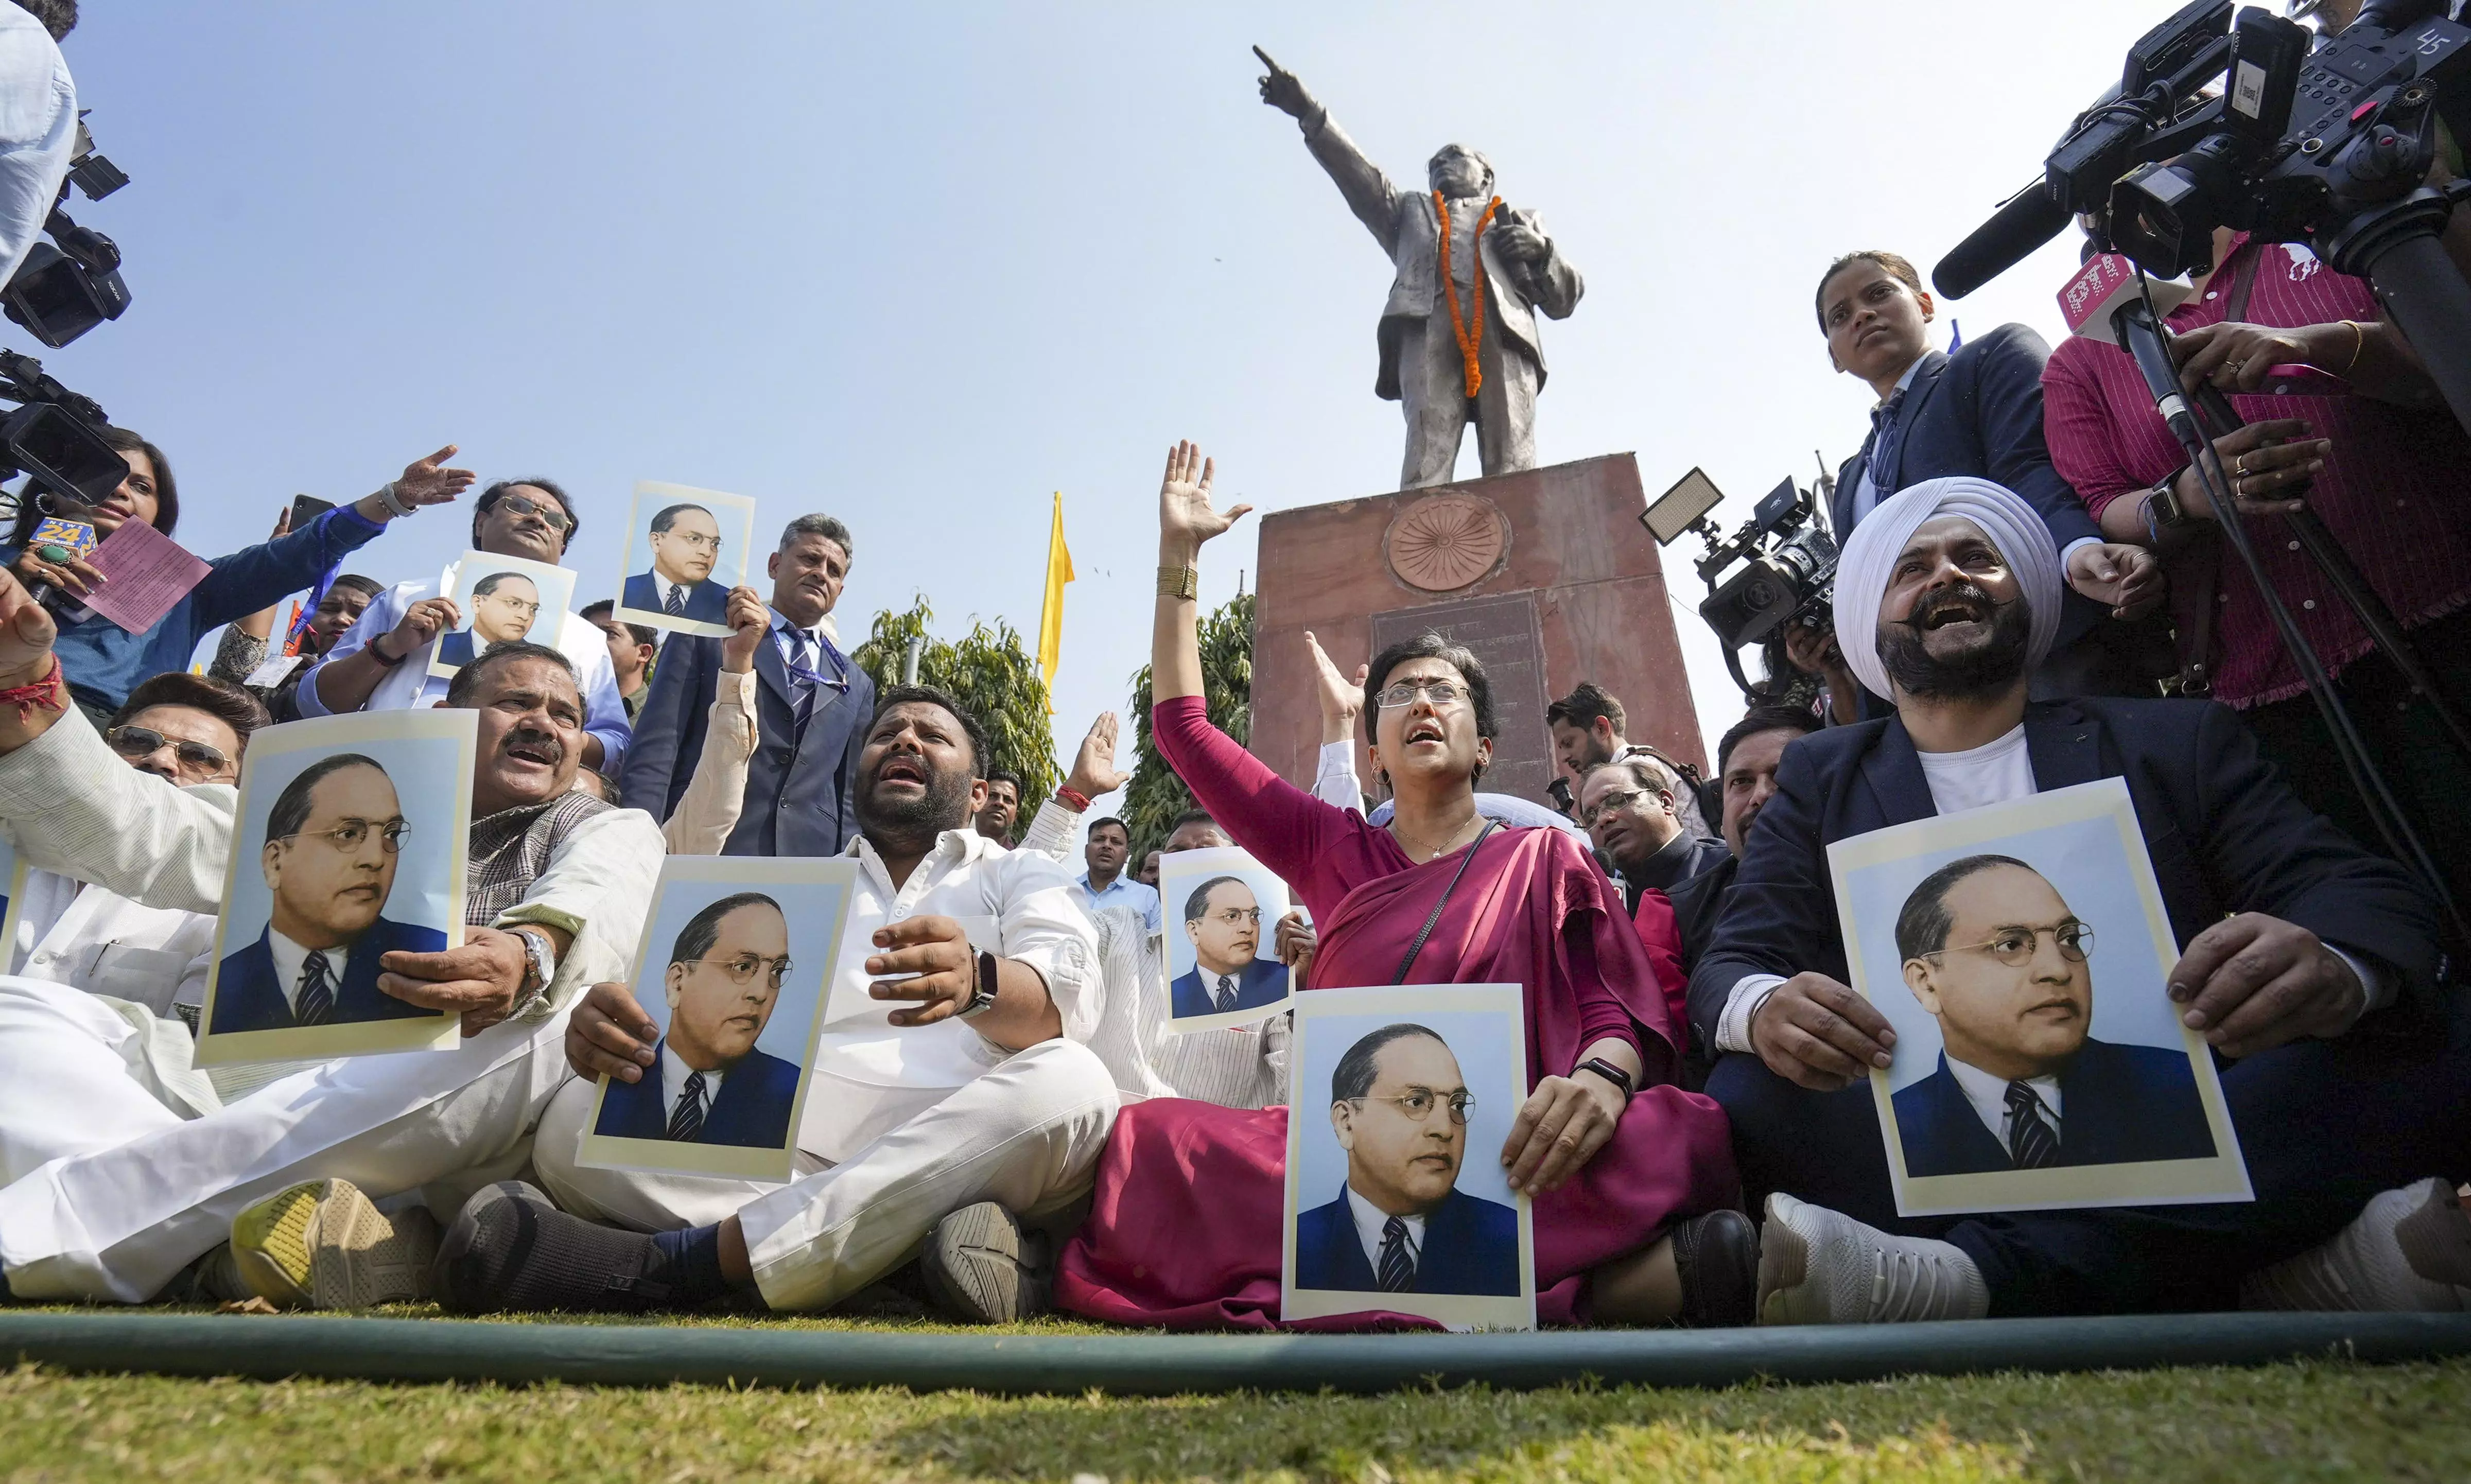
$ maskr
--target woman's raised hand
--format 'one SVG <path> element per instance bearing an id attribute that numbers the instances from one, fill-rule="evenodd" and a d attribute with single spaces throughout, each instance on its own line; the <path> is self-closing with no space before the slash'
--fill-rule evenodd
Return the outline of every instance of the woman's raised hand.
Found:
<path id="1" fill-rule="evenodd" d="M 1205 459 L 1198 446 L 1182 440 L 1169 451 L 1160 494 L 1162 566 L 1177 562 L 1189 563 L 1202 544 L 1221 533 L 1253 508 L 1241 504 L 1222 513 L 1213 508 L 1211 500 L 1215 461 Z"/>

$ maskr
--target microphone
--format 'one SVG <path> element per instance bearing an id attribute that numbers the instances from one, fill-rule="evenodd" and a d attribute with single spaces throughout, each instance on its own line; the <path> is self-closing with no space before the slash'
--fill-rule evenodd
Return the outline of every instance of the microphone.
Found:
<path id="1" fill-rule="evenodd" d="M 2066 228 L 2073 220 L 2071 213 L 2052 198 L 2042 179 L 2037 178 L 1942 257 L 1933 270 L 1932 282 L 1939 294 L 1959 299 L 2022 260 Z"/>
<path id="2" fill-rule="evenodd" d="M 2132 261 L 2118 253 L 2101 253 L 2088 258 L 2059 294 L 2059 304 L 2070 334 L 2129 350 L 2114 318 L 2122 307 L 2143 302 L 2140 281 Z M 2164 318 L 2191 296 L 2194 291 L 2186 284 L 2157 280 L 2151 285 L 2155 309 Z"/>

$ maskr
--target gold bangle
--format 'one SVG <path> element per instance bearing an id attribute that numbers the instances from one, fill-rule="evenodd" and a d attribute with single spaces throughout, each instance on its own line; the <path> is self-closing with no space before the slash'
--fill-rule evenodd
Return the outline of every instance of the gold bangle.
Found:
<path id="1" fill-rule="evenodd" d="M 1189 564 L 1178 567 L 1162 566 L 1158 570 L 1158 597 L 1191 601 L 1197 598 L 1197 568 Z"/>
<path id="2" fill-rule="evenodd" d="M 2365 340 L 2364 328 L 2359 322 L 2343 319 L 2342 323 L 2353 329 L 2355 338 L 2353 354 L 2342 374 L 2346 377 L 2354 370 L 2364 349 Z"/>

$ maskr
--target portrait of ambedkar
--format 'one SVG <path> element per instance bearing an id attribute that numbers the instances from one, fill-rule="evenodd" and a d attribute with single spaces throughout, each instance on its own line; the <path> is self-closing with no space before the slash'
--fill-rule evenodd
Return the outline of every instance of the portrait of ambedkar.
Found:
<path id="1" fill-rule="evenodd" d="M 1257 957 L 1262 931 L 1262 913 L 1256 894 L 1240 876 L 1221 875 L 1201 882 L 1187 897 L 1183 926 L 1194 954 L 1194 967 L 1178 976 L 1171 984 L 1171 1016 L 1180 1019 L 1255 1008 L 1283 1001 L 1288 993 L 1288 969 L 1279 961 Z"/>
<path id="2" fill-rule="evenodd" d="M 526 641 L 535 625 L 544 602 L 533 579 L 519 572 L 494 572 L 479 579 L 468 596 L 472 619 L 467 629 L 447 632 L 439 641 L 438 662 L 459 668 L 469 663 L 478 655 L 502 645 Z"/>
<path id="3" fill-rule="evenodd" d="M 446 949 L 446 934 L 438 929 L 390 920 L 385 915 L 408 825 L 393 782 L 377 760 L 346 752 L 312 764 L 287 785 L 270 810 L 259 865 L 271 901 L 270 919 L 252 942 L 220 961 L 210 1028 L 213 1033 L 246 1032 L 435 1015 L 383 991 L 381 956 L 389 952 L 435 953 Z"/>
<path id="4" fill-rule="evenodd" d="M 1940 1028 L 1943 1049 L 1933 1073 L 1893 1094 L 1894 1116 L 1909 1175 L 1925 1176 L 2214 1157 L 2216 1149 L 2189 1057 L 2180 1048 L 2107 1043 L 2092 1037 L 2094 936 L 2048 880 L 2025 861 L 2000 855 L 1974 855 L 1949 862 L 1921 881 L 1896 918 L 1895 941 L 1905 985 Z"/>
<path id="5" fill-rule="evenodd" d="M 1457 1190 L 1473 1101 L 1455 1055 L 1438 1033 L 1416 1024 L 1393 1024 L 1363 1036 L 1343 1054 L 1331 1075 L 1330 1125 L 1347 1159 L 1347 1177 L 1336 1200 L 1297 1213 L 1295 1236 L 1295 1287 L 1331 1290 L 1517 1297 L 1522 1292 L 1518 1211 Z"/>
<path id="6" fill-rule="evenodd" d="M 721 897 L 690 919 L 674 939 L 662 981 L 670 1018 L 651 1065 L 637 1082 L 609 1081 L 594 1133 L 607 1137 L 767 1148 L 785 1147 L 789 1140 L 800 1073 L 799 1064 L 759 1050 L 755 1045 L 771 1018 L 790 966 L 788 920 L 771 896 L 750 891 Z"/>

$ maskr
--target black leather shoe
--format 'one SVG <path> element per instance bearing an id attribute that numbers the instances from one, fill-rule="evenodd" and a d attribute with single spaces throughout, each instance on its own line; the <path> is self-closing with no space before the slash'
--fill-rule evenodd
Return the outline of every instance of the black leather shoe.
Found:
<path id="1" fill-rule="evenodd" d="M 1680 1223 L 1671 1232 L 1683 1300 L 1679 1323 L 1695 1328 L 1750 1326 L 1755 1319 L 1758 1252 L 1757 1230 L 1746 1214 L 1726 1209 Z"/>

